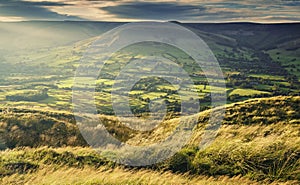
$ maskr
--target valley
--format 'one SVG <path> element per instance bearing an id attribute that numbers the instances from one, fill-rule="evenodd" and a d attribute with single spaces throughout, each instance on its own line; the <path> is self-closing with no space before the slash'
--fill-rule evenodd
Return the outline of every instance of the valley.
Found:
<path id="1" fill-rule="evenodd" d="M 81 77 L 79 81 L 74 82 L 76 71 L 81 64 L 86 71 L 94 71 L 99 66 L 81 63 L 86 51 L 101 34 L 125 23 L 93 22 L 82 22 L 29 21 L 17 23 L 0 23 L 0 184 L 171 184 L 300 184 L 300 32 L 300 23 L 282 24 L 226 23 L 207 24 L 173 22 L 190 30 L 202 38 L 213 52 L 222 70 L 224 79 L 215 79 L 212 73 L 206 76 L 201 67 L 183 51 L 175 47 L 163 43 L 149 42 L 137 43 L 123 48 L 109 57 L 95 82 L 95 89 L 88 86 L 85 82 L 90 79 L 88 75 Z M 140 167 L 135 167 L 117 163 L 125 156 L 134 154 L 123 153 L 119 156 L 109 150 L 102 149 L 96 152 L 83 135 L 74 115 L 73 87 L 89 92 L 95 90 L 94 98 L 97 117 L 103 124 L 99 131 L 105 130 L 117 140 L 132 146 L 146 146 L 158 143 L 172 135 L 180 125 L 196 118 L 196 125 L 192 128 L 182 128 L 191 134 L 191 138 L 176 154 L 159 163 Z M 119 102 L 128 96 L 130 109 L 135 117 L 146 118 L 157 108 L 153 102 L 160 101 L 165 102 L 166 112 L 161 123 L 149 130 L 137 130 L 127 126 L 117 117 L 112 104 L 112 91 Z M 150 73 L 161 74 L 180 82 L 179 76 L 183 70 L 188 74 L 193 83 L 182 87 L 172 84 L 167 80 L 156 76 L 142 78 L 131 88 L 128 94 L 122 92 L 127 89 L 121 86 L 138 75 Z M 210 115 L 221 116 L 224 109 L 224 117 L 211 145 L 204 147 L 200 145 L 209 121 Z M 188 106 L 193 108 L 199 103 L 200 107 L 196 114 L 184 115 L 180 106 L 183 101 L 189 101 Z M 172 62 L 166 64 L 138 65 L 149 57 L 155 57 Z M 133 61 L 138 63 L 122 78 L 118 78 L 123 68 Z M 135 153 L 136 157 L 145 161 L 150 160 L 152 153 Z M 226 92 L 226 105 L 221 98 L 212 104 L 212 95 L 217 95 Z M 124 113 L 123 117 L 130 122 L 132 118 Z M 90 137 L 102 138 L 96 134 Z M 109 141 L 100 140 L 104 145 Z M 226 85 L 224 89 L 222 82 Z"/>

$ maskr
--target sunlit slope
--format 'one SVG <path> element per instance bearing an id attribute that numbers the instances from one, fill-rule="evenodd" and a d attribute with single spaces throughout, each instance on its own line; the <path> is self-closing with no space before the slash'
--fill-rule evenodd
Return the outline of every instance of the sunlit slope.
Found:
<path id="1" fill-rule="evenodd" d="M 203 150 L 199 145 L 211 110 L 200 112 L 197 126 L 193 130 L 193 135 L 187 145 L 180 151 L 172 157 L 161 163 L 150 167 L 154 169 L 163 169 L 175 172 L 187 172 L 197 175 L 217 176 L 222 175 L 233 176 L 240 175 L 257 180 L 271 180 L 266 182 L 277 180 L 295 180 L 296 185 L 300 179 L 300 128 L 299 124 L 300 96 L 279 96 L 277 97 L 253 99 L 243 102 L 227 105 L 225 117 L 213 143 Z M 72 148 L 76 146 L 88 146 L 80 134 L 77 127 L 72 114 L 67 112 L 59 112 L 51 110 L 40 110 L 13 108 L 1 109 L 0 120 L 2 147 L 30 146 L 34 147 L 45 146 L 60 147 L 73 146 L 62 149 L 20 149 L 5 154 L 1 160 L 2 170 L 7 170 L 7 173 L 20 173 L 13 170 L 30 170 L 44 170 L 44 165 L 67 166 L 77 174 L 76 168 L 88 165 L 96 166 L 98 165 L 111 167 L 116 165 L 112 162 L 108 162 L 103 155 L 97 154 L 89 148 L 84 149 Z M 151 131 L 143 132 L 134 131 L 124 126 L 116 117 L 99 115 L 107 130 L 116 138 L 131 145 L 147 145 L 161 141 L 173 132 L 178 123 L 177 118 L 165 121 Z M 195 115 L 182 118 L 186 120 L 197 117 Z M 214 115 L 219 114 L 216 108 Z"/>
<path id="2" fill-rule="evenodd" d="M 299 139 L 299 122 L 300 96 L 290 97 L 279 96 L 277 97 L 253 99 L 243 102 L 232 104 L 226 106 L 226 113 L 216 140 L 226 138 L 231 141 L 235 140 L 243 142 L 255 141 L 260 142 L 260 139 L 286 139 L 290 138 Z M 68 145 L 75 146 L 85 146 L 86 144 L 78 130 L 72 113 L 66 112 L 48 110 L 13 108 L 2 108 L 0 113 L 1 131 L 2 138 L 8 147 L 25 146 L 50 146 L 59 147 Z M 126 127 L 114 116 L 99 115 L 102 122 L 106 127 L 107 130 L 117 138 L 125 142 L 136 145 L 143 145 L 153 143 L 163 139 L 173 132 L 179 122 L 178 118 L 164 121 L 151 131 L 139 132 Z M 193 136 L 190 145 L 196 145 L 201 140 L 201 136 L 209 118 L 211 110 L 207 110 L 191 117 L 199 117 L 198 124 L 193 130 Z M 180 119 L 190 119 L 190 117 L 185 118 Z M 218 114 L 217 111 L 212 114 Z"/>
<path id="3" fill-rule="evenodd" d="M 300 108 L 300 96 L 290 97 L 285 97 L 277 97 L 253 99 L 247 101 L 226 105 L 226 111 L 225 116 L 222 122 L 222 125 L 216 138 L 216 141 L 221 140 L 245 142 L 255 141 L 263 143 L 266 139 L 276 139 L 280 140 L 283 139 L 288 140 L 292 137 L 300 142 L 299 138 L 300 120 L 299 114 Z M 157 128 L 150 132 L 144 133 L 140 133 L 130 140 L 128 142 L 132 144 L 148 144 L 157 142 L 173 132 L 181 118 L 177 118 L 168 120 L 158 126 Z M 198 125 L 193 130 L 193 136 L 189 145 L 196 145 L 200 143 L 203 130 L 207 125 L 210 115 L 214 116 L 219 115 L 217 108 L 212 114 L 210 110 L 204 111 L 198 114 L 185 118 L 188 119 L 198 117 Z"/>

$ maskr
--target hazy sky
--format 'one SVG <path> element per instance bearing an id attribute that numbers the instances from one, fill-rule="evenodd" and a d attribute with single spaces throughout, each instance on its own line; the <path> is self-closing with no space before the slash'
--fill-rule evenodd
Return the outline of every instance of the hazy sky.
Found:
<path id="1" fill-rule="evenodd" d="M 122 0 L 71 0 L 67 1 L 61 0 L 0 0 L 0 21 L 46 20 L 83 20 L 106 21 L 133 21 L 154 20 L 158 21 L 175 20 L 185 22 L 274 22 L 300 22 L 300 0 L 233 0 L 229 1 L 219 0 L 186 0 L 144 1 Z"/>

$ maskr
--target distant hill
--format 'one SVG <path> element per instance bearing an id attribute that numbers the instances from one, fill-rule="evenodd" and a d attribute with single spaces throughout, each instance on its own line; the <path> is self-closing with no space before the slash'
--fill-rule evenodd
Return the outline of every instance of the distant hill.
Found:
<path id="1" fill-rule="evenodd" d="M 300 39 L 300 34 L 298 30 L 300 29 L 300 23 L 280 24 L 235 23 L 184 23 L 174 22 L 185 27 L 197 34 L 209 45 L 218 59 L 222 66 L 229 67 L 236 66 L 242 68 L 235 63 L 240 60 L 247 69 L 253 64 L 254 69 L 265 69 L 260 72 L 271 72 L 266 70 L 271 67 L 272 71 L 278 71 L 277 74 L 286 75 L 283 69 L 287 70 L 294 69 L 291 74 L 295 74 L 299 77 L 300 66 L 295 63 L 300 61 Z M 78 22 L 66 21 L 62 22 L 40 21 L 28 21 L 30 22 L 6 23 L 0 23 L 0 52 L 4 56 L 11 54 L 15 55 L 21 52 L 28 51 L 38 50 L 71 45 L 79 41 L 83 41 L 97 36 L 116 27 L 127 23 L 103 22 Z M 266 54 L 269 54 L 273 61 L 272 63 Z M 252 61 L 256 58 L 260 59 L 260 61 Z M 249 59 L 248 63 L 243 60 Z M 278 61 L 282 68 L 276 63 Z"/>
<path id="2" fill-rule="evenodd" d="M 300 37 L 299 28 L 300 30 L 300 23 L 273 24 L 268 24 L 246 23 L 223 23 L 215 24 L 211 23 L 205 24 L 196 24 L 198 23 L 192 24 L 187 23 L 182 25 L 193 29 L 200 30 L 205 32 L 223 35 L 237 40 L 237 41 L 241 47 L 244 46 L 249 47 L 256 50 L 268 50 L 273 49 L 279 46 L 280 44 L 292 41 L 294 41 Z"/>
<path id="3" fill-rule="evenodd" d="M 47 47 L 64 45 L 99 35 L 113 28 L 127 23 L 109 22 L 92 22 L 84 21 L 80 22 L 66 21 L 27 21 L 29 22 L 5 23 L 0 23 L 0 32 L 1 46 L 5 49 L 12 49 L 12 47 L 19 48 L 26 47 L 27 49 L 30 47 L 47 46 Z M 300 23 L 280 24 L 267 24 L 245 23 L 184 23 L 174 22 L 188 28 L 202 36 L 201 32 L 205 32 L 207 34 L 217 38 L 222 38 L 226 39 L 222 41 L 218 41 L 219 44 L 232 45 L 232 43 L 226 43 L 226 41 L 233 40 L 237 41 L 237 46 L 244 46 L 259 50 L 268 50 L 273 49 L 283 44 L 299 39 L 300 35 L 299 31 L 300 27 Z M 294 49 L 298 49 L 294 46 L 290 46 Z"/>

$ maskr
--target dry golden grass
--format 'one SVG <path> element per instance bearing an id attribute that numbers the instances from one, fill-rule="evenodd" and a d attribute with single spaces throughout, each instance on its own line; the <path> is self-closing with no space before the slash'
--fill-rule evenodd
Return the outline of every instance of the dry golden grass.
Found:
<path id="1" fill-rule="evenodd" d="M 178 156 L 169 160 L 162 164 L 155 167 L 155 172 L 144 169 L 138 170 L 131 170 L 113 166 L 102 157 L 98 156 L 89 148 L 73 147 L 51 148 L 22 148 L 0 152 L 0 184 L 214 184 L 240 184 L 270 184 L 271 180 L 275 184 L 299 184 L 300 175 L 300 134 L 299 115 L 300 96 L 293 97 L 279 97 L 255 99 L 226 106 L 226 114 L 221 127 L 212 145 L 204 150 L 199 150 L 194 148 L 201 140 L 203 134 L 204 126 L 207 121 L 210 110 L 199 113 L 199 125 L 193 129 L 193 136 L 187 148 L 178 152 Z M 178 119 L 173 119 L 165 122 L 151 132 L 139 133 L 127 141 L 129 144 L 140 145 L 154 143 L 166 137 L 178 123 Z M 4 165 L 13 163 L 26 162 L 39 165 L 36 172 L 19 174 L 15 172 L 11 173 Z M 180 174 L 165 172 L 159 169 L 166 169 L 177 173 L 176 169 L 182 165 L 190 167 L 186 170 L 179 170 Z M 183 175 L 184 171 L 195 175 L 193 176 Z M 104 118 L 109 121 L 115 120 L 108 116 Z M 119 134 L 125 131 L 117 127 Z M 261 180 L 258 182 L 252 181 L 247 178 Z M 192 119 L 197 116 L 190 116 L 185 119 Z M 2 169 L 7 175 L 1 175 Z M 298 181 L 290 181 L 292 179 Z"/>
<path id="2" fill-rule="evenodd" d="M 295 137 L 299 143 L 300 119 L 298 117 L 300 106 L 300 96 L 276 96 L 278 97 L 264 98 L 257 98 L 227 105 L 225 106 L 226 112 L 217 138 L 221 140 L 226 139 L 237 139 L 245 141 L 248 139 L 251 141 L 255 139 L 256 141 L 275 138 L 277 140 L 281 140 L 288 141 L 288 138 L 292 137 L 294 142 Z M 179 118 L 175 118 L 164 122 L 150 132 L 142 133 L 137 133 L 134 137 L 129 139 L 126 143 L 133 145 L 147 145 L 159 142 L 168 137 L 180 123 L 180 119 L 198 119 L 198 124 L 193 131 L 193 136 L 189 144 L 192 145 L 199 143 L 204 132 L 205 126 L 208 122 L 212 109 L 198 113 L 200 114 Z M 219 112 L 220 106 L 212 110 L 214 116 L 222 116 Z M 254 138 L 244 138 L 247 136 L 252 136 Z"/>
<path id="3" fill-rule="evenodd" d="M 232 177 L 224 176 L 211 177 L 202 175 L 177 174 L 169 171 L 165 171 L 144 169 L 132 169 L 120 167 L 112 167 L 108 165 L 96 166 L 100 162 L 88 163 L 83 166 L 71 162 L 72 158 L 62 158 L 66 160 L 66 163 L 60 159 L 59 155 L 48 155 L 54 152 L 60 155 L 71 151 L 74 157 L 92 156 L 95 152 L 90 148 L 72 147 L 58 148 L 57 149 L 44 147 L 38 149 L 30 148 L 20 148 L 12 150 L 1 151 L 0 156 L 1 165 L 22 161 L 29 162 L 32 164 L 36 164 L 39 166 L 36 170 L 21 172 L 15 172 L 10 174 L 2 175 L 0 169 L 0 184 L 7 185 L 24 184 L 33 185 L 37 184 L 50 185 L 64 185 L 83 184 L 90 185 L 115 184 L 119 185 L 126 184 L 138 185 L 147 184 L 160 185 L 158 184 L 173 185 L 181 184 L 200 185 L 261 185 L 265 184 L 278 185 L 297 185 L 298 181 L 287 181 L 283 182 L 275 181 L 271 182 L 267 180 L 258 181 L 254 181 L 240 175 Z M 226 145 L 222 148 L 213 148 L 210 150 L 218 150 L 221 155 L 226 149 Z M 38 158 L 39 154 L 44 154 L 44 158 Z M 47 163 L 45 159 L 51 160 Z M 239 148 L 232 147 L 239 151 Z"/>
<path id="4" fill-rule="evenodd" d="M 193 177 L 186 175 L 173 174 L 169 172 L 162 173 L 148 170 L 127 170 L 119 168 L 114 169 L 102 168 L 96 170 L 90 167 L 86 167 L 82 169 L 74 168 L 61 168 L 54 170 L 52 166 L 47 166 L 42 169 L 36 172 L 27 174 L 16 174 L 9 176 L 4 177 L 0 180 L 1 184 L 13 185 L 18 184 L 24 184 L 33 185 L 37 184 L 42 185 L 70 185 L 83 184 L 90 185 L 117 184 L 121 185 L 124 184 L 140 185 L 142 184 L 165 185 L 177 185 L 181 184 L 200 185 L 253 185 L 271 184 L 266 182 L 258 182 L 252 181 L 246 178 L 239 177 L 239 176 L 230 178 L 225 176 L 222 176 L 217 178 L 207 177 L 203 176 Z M 270 183 L 273 185 L 296 185 L 296 182 L 289 182 L 282 183 L 278 182 Z"/>

